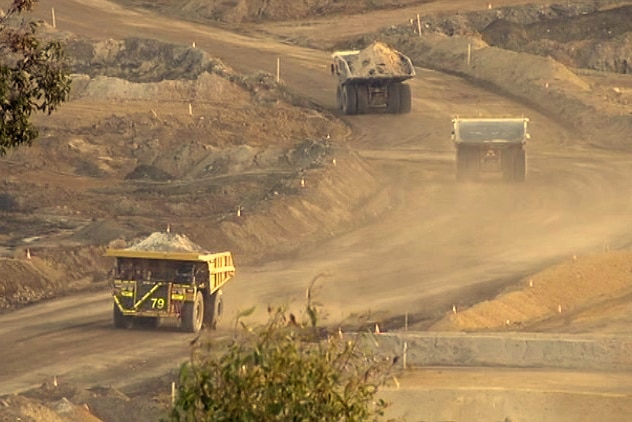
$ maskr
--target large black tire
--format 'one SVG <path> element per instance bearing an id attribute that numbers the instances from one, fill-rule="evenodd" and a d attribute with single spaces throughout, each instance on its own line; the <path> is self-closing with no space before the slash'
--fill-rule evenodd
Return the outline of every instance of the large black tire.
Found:
<path id="1" fill-rule="evenodd" d="M 115 328 L 122 328 L 124 329 L 131 328 L 133 324 L 133 317 L 124 315 L 121 312 L 117 304 L 115 302 L 113 305 L 113 323 Z"/>
<path id="2" fill-rule="evenodd" d="M 412 94 L 410 85 L 406 84 L 400 84 L 400 105 L 399 112 L 403 114 L 406 113 L 410 113 L 412 108 Z"/>
<path id="3" fill-rule="evenodd" d="M 503 179 L 508 182 L 512 182 L 514 178 L 514 160 L 515 154 L 512 149 L 506 149 L 501 152 L 501 164 Z"/>
<path id="4" fill-rule="evenodd" d="M 357 110 L 357 95 L 356 90 L 354 85 L 350 84 L 345 84 L 342 88 L 342 110 L 343 114 L 350 115 L 356 114 Z"/>
<path id="5" fill-rule="evenodd" d="M 202 329 L 204 317 L 204 301 L 202 292 L 198 291 L 193 301 L 191 302 L 185 302 L 182 307 L 181 322 L 181 329 L 186 332 L 197 333 Z"/>
<path id="6" fill-rule="evenodd" d="M 386 109 L 387 113 L 396 114 L 400 112 L 401 84 L 399 83 L 392 83 L 387 86 L 387 102 Z"/>
<path id="7" fill-rule="evenodd" d="M 369 107 L 369 89 L 367 85 L 358 84 L 356 85 L 357 99 L 357 114 L 367 114 Z"/>
<path id="8" fill-rule="evenodd" d="M 477 180 L 479 177 L 479 153 L 477 149 L 461 147 L 457 147 L 456 178 L 458 182 Z"/>
<path id="9" fill-rule="evenodd" d="M 215 330 L 221 318 L 223 311 L 223 294 L 221 290 L 218 290 L 210 296 L 205 296 L 204 323 L 205 327 Z"/>
<path id="10" fill-rule="evenodd" d="M 503 151 L 502 162 L 503 179 L 508 182 L 524 182 L 526 179 L 526 154 L 524 149 L 520 148 L 514 148 Z"/>
<path id="11" fill-rule="evenodd" d="M 456 149 L 456 180 L 459 182 L 464 182 L 472 179 L 472 151 L 466 148 L 461 147 Z"/>
<path id="12" fill-rule="evenodd" d="M 456 181 L 461 182 L 468 180 L 469 176 L 469 158 L 466 149 L 461 147 L 457 147 L 456 154 Z"/>
<path id="13" fill-rule="evenodd" d="M 522 149 L 517 150 L 515 154 L 514 168 L 514 176 L 513 180 L 516 182 L 524 182 L 526 179 L 526 150 Z"/>
<path id="14" fill-rule="evenodd" d="M 469 179 L 473 181 L 478 181 L 480 178 L 481 163 L 480 152 L 478 148 L 474 148 L 469 150 L 468 156 L 469 166 Z"/>

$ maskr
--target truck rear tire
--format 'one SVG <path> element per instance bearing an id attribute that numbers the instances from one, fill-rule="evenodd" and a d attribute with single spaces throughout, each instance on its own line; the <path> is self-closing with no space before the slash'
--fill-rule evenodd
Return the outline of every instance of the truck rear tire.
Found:
<path id="1" fill-rule="evenodd" d="M 355 86 L 357 94 L 357 114 L 366 114 L 369 108 L 369 90 L 367 85 L 360 84 Z"/>
<path id="2" fill-rule="evenodd" d="M 456 178 L 458 182 L 476 180 L 479 176 L 479 159 L 478 150 L 470 148 L 458 147 L 457 150 L 457 159 Z"/>
<path id="3" fill-rule="evenodd" d="M 410 85 L 406 84 L 400 84 L 400 103 L 399 112 L 403 114 L 406 113 L 410 113 L 412 108 L 412 94 Z"/>
<path id="4" fill-rule="evenodd" d="M 526 179 L 526 152 L 524 149 L 520 149 L 515 152 L 513 171 L 513 180 L 516 182 L 524 182 Z"/>
<path id="5" fill-rule="evenodd" d="M 223 292 L 220 290 L 218 290 L 210 296 L 205 296 L 204 317 L 204 323 L 206 327 L 215 330 L 223 312 Z"/>
<path id="6" fill-rule="evenodd" d="M 469 176 L 468 173 L 469 164 L 467 152 L 464 148 L 457 148 L 456 155 L 456 179 L 459 183 L 467 180 Z"/>
<path id="7" fill-rule="evenodd" d="M 115 328 L 127 329 L 132 327 L 133 323 L 133 317 L 129 316 L 123 315 L 116 303 L 113 303 L 113 323 Z"/>
<path id="8" fill-rule="evenodd" d="M 342 86 L 342 108 L 343 114 L 350 115 L 356 114 L 357 110 L 357 95 L 355 85 L 347 84 Z"/>
<path id="9" fill-rule="evenodd" d="M 185 302 L 182 307 L 181 322 L 181 327 L 183 331 L 194 333 L 198 333 L 202 329 L 204 316 L 204 301 L 202 292 L 198 291 L 195 296 L 194 300 L 191 302 Z"/>
<path id="10" fill-rule="evenodd" d="M 388 85 L 387 86 L 387 98 L 386 111 L 392 114 L 396 114 L 400 112 L 400 99 L 401 83 L 393 83 Z"/>
<path id="11" fill-rule="evenodd" d="M 513 181 L 514 175 L 514 160 L 515 154 L 513 150 L 508 149 L 502 151 L 501 161 L 501 165 L 503 177 L 505 181 L 509 182 Z"/>
<path id="12" fill-rule="evenodd" d="M 502 171 L 504 180 L 508 182 L 524 182 L 526 179 L 526 153 L 524 149 L 520 148 L 512 148 L 512 149 L 505 151 L 502 160 Z"/>

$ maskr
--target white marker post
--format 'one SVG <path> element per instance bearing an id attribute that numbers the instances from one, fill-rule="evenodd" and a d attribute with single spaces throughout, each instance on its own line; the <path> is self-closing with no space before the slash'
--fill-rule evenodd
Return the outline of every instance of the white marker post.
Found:
<path id="1" fill-rule="evenodd" d="M 467 65 L 470 66 L 471 62 L 471 43 L 468 44 L 467 59 Z"/>
<path id="2" fill-rule="evenodd" d="M 403 369 L 407 369 L 407 342 L 404 342 L 403 347 Z"/>
<path id="3" fill-rule="evenodd" d="M 417 15 L 417 24 L 419 37 L 421 37 L 422 36 L 421 31 L 420 15 L 418 13 Z"/>
<path id="4" fill-rule="evenodd" d="M 407 341 L 404 341 L 403 348 L 403 369 L 407 369 Z M 405 315 L 405 325 L 404 329 L 406 334 L 408 331 L 408 312 L 406 312 Z"/>
<path id="5" fill-rule="evenodd" d="M 277 83 L 280 82 L 280 57 L 277 57 L 276 70 L 276 81 Z"/>
<path id="6" fill-rule="evenodd" d="M 56 28 L 56 21 L 55 12 L 54 8 L 51 8 L 51 14 L 52 24 L 53 28 Z"/>

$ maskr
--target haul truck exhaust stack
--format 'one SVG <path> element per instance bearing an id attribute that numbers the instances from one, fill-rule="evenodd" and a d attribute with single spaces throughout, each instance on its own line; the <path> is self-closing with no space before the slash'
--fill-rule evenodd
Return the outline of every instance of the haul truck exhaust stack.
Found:
<path id="1" fill-rule="evenodd" d="M 128 328 L 137 323 L 146 326 L 157 326 L 161 319 L 171 318 L 177 320 L 181 329 L 188 332 L 198 333 L 204 326 L 214 329 L 222 313 L 223 304 L 222 289 L 235 275 L 235 269 L 231 252 L 209 253 L 192 250 L 197 246 L 189 242 L 186 237 L 168 233 L 155 233 L 134 247 L 123 249 L 107 249 L 106 256 L 115 257 L 114 277 L 111 282 L 113 302 L 113 325 L 118 328 Z M 181 246 L 188 242 L 186 249 Z"/>

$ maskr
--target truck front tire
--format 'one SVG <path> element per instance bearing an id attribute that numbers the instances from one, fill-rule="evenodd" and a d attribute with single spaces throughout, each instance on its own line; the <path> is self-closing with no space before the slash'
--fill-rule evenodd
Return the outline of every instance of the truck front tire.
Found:
<path id="1" fill-rule="evenodd" d="M 181 327 L 183 331 L 194 333 L 198 333 L 202 329 L 204 317 L 204 299 L 201 291 L 198 291 L 195 296 L 193 302 L 185 302 L 182 307 L 181 322 Z"/>

